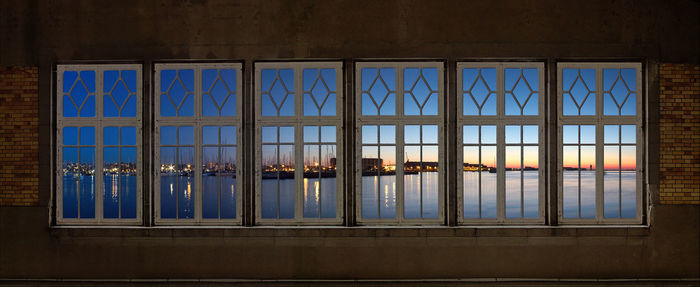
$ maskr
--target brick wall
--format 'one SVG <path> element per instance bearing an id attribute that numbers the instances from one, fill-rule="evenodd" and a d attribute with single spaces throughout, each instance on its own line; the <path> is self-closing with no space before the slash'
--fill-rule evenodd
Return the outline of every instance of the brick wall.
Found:
<path id="1" fill-rule="evenodd" d="M 700 204 L 700 66 L 684 64 L 661 64 L 659 70 L 659 79 L 660 93 L 659 97 L 660 115 L 660 204 Z"/>
<path id="2" fill-rule="evenodd" d="M 0 206 L 29 206 L 38 204 L 38 67 L 0 67 Z"/>

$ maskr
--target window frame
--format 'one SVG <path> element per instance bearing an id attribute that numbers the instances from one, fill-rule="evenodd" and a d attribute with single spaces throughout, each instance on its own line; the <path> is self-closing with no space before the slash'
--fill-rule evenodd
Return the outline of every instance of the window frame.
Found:
<path id="1" fill-rule="evenodd" d="M 545 66 L 543 62 L 457 62 L 456 94 L 457 106 L 456 120 L 457 132 L 456 142 L 457 150 L 457 168 L 456 173 L 457 183 L 457 225 L 541 225 L 545 223 L 546 217 L 545 207 L 547 199 L 545 186 L 548 166 L 545 155 L 546 114 L 545 103 L 549 99 L 545 79 Z M 463 129 L 464 125 L 489 126 L 496 126 L 497 183 L 496 194 L 497 209 L 495 218 L 464 218 L 464 197 L 463 168 L 464 156 Z M 538 218 L 521 218 L 507 219 L 506 214 L 506 179 L 505 175 L 506 157 L 506 146 L 515 146 L 515 144 L 507 144 L 505 136 L 505 126 L 538 125 Z M 505 115 L 505 70 L 509 68 L 528 69 L 538 69 L 538 115 Z M 463 106 L 463 98 L 466 91 L 463 90 L 463 70 L 468 68 L 487 69 L 496 69 L 496 115 L 464 115 Z M 530 146 L 522 142 L 523 136 L 521 133 L 521 142 L 518 146 Z"/>
<path id="2" fill-rule="evenodd" d="M 153 68 L 153 84 L 152 91 L 154 124 L 152 133 L 153 137 L 153 186 L 152 191 L 154 200 L 153 205 L 154 217 L 154 225 L 243 225 L 243 203 L 243 177 L 241 155 L 245 151 L 241 148 L 243 132 L 242 113 L 242 105 L 245 94 L 243 87 L 244 76 L 242 62 L 194 62 L 192 63 L 154 63 Z M 202 203 L 202 164 L 203 160 L 202 155 L 202 134 L 203 126 L 216 126 L 220 129 L 224 126 L 236 126 L 236 217 L 232 219 L 206 219 L 202 217 L 203 212 Z M 161 218 L 160 177 L 160 142 L 161 130 L 162 126 L 174 126 L 178 128 L 184 126 L 193 126 L 193 143 L 194 155 L 193 159 L 195 188 L 194 205 L 194 219 L 183 219 L 179 218 L 167 219 Z M 236 73 L 236 116 L 203 116 L 202 103 L 202 73 L 206 69 L 233 69 Z M 193 70 L 194 75 L 193 110 L 193 116 L 179 116 L 167 117 L 161 116 L 160 89 L 161 70 Z M 220 142 L 218 146 L 223 146 Z"/>
<path id="3" fill-rule="evenodd" d="M 643 103 L 647 96 L 643 84 L 644 80 L 642 72 L 643 66 L 641 62 L 558 62 L 556 82 L 557 96 L 557 185 L 556 190 L 557 194 L 558 222 L 563 225 L 595 224 L 600 225 L 642 225 L 645 212 L 643 207 L 647 201 L 644 184 L 644 162 L 645 148 L 644 143 L 645 135 L 643 116 L 644 116 Z M 596 130 L 595 148 L 596 176 L 596 189 L 595 193 L 596 215 L 594 219 L 574 218 L 563 218 L 563 125 L 594 125 Z M 636 160 L 636 205 L 635 218 L 615 218 L 605 219 L 604 214 L 604 146 L 604 129 L 605 125 L 635 125 L 636 135 Z M 577 116 L 563 116 L 563 72 L 565 68 L 584 69 L 595 69 L 595 90 L 591 90 L 596 95 L 595 115 Z M 612 68 L 617 69 L 635 68 L 636 85 L 635 89 L 636 101 L 635 105 L 636 111 L 635 116 L 612 115 L 604 116 L 604 96 L 608 91 L 604 90 L 603 75 L 603 70 Z"/>
<path id="4" fill-rule="evenodd" d="M 56 88 L 55 93 L 56 105 L 56 168 L 55 172 L 56 218 L 56 225 L 143 225 L 143 178 L 144 174 L 143 163 L 142 129 L 143 81 L 142 72 L 144 67 L 140 64 L 57 64 L 56 69 Z M 103 210 L 104 190 L 104 172 L 97 172 L 103 170 L 104 146 L 103 128 L 113 126 L 120 127 L 136 127 L 136 162 L 137 174 L 136 217 L 132 219 L 105 219 Z M 75 218 L 63 218 L 63 170 L 62 166 L 63 156 L 63 127 L 94 127 L 95 131 L 94 159 L 95 172 L 94 177 L 95 217 L 91 219 Z M 135 117 L 104 117 L 104 71 L 115 71 L 134 70 L 136 73 L 136 113 Z M 79 73 L 83 71 L 95 71 L 95 117 L 83 117 L 67 118 L 63 117 L 63 73 L 70 71 L 75 71 Z"/>
<path id="5" fill-rule="evenodd" d="M 345 219 L 345 190 L 344 185 L 345 179 L 344 166 L 343 133 L 345 116 L 343 109 L 345 85 L 343 80 L 344 70 L 343 61 L 262 61 L 253 63 L 254 82 L 255 124 L 255 151 L 254 224 L 259 226 L 310 225 L 342 225 Z M 303 218 L 303 182 L 304 148 L 303 126 L 336 126 L 336 218 Z M 273 126 L 277 127 L 294 126 L 295 179 L 294 210 L 294 217 L 290 219 L 272 218 L 262 218 L 262 130 L 262 126 Z M 304 116 L 303 99 L 306 92 L 303 87 L 303 69 L 334 69 L 336 74 L 336 116 Z M 262 116 L 262 71 L 266 69 L 292 69 L 294 73 L 294 116 Z M 277 145 L 286 145 L 286 143 L 281 143 L 278 136 Z"/>
<path id="6" fill-rule="evenodd" d="M 355 156 L 354 160 L 355 164 L 355 225 L 379 226 L 432 225 L 446 225 L 446 204 L 447 200 L 445 151 L 446 145 L 445 136 L 446 124 L 445 105 L 447 95 L 445 85 L 446 61 L 427 60 L 425 61 L 367 61 L 355 62 L 355 81 L 353 81 L 355 97 Z M 405 205 L 404 170 L 404 164 L 403 160 L 405 143 L 404 130 L 406 125 L 423 125 L 438 125 L 438 141 L 436 145 L 438 149 L 438 216 L 434 219 L 406 219 L 404 209 Z M 362 129 L 364 125 L 373 126 L 391 125 L 395 127 L 395 142 L 396 174 L 396 215 L 394 219 L 368 218 L 362 218 Z M 404 115 L 404 96 L 406 92 L 404 88 L 404 72 L 405 68 L 437 68 L 437 86 L 438 108 L 437 115 Z M 377 110 L 377 115 L 362 115 L 362 72 L 363 68 L 396 68 L 395 89 L 395 115 L 380 116 L 381 111 Z M 376 146 L 382 146 L 378 139 Z M 423 146 L 421 137 L 419 146 Z"/>

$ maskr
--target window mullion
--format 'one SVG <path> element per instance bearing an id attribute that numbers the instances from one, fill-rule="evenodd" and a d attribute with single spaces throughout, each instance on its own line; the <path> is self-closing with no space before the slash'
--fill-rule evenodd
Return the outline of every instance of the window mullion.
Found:
<path id="1" fill-rule="evenodd" d="M 405 220 L 404 215 L 405 201 L 404 166 L 404 153 L 405 147 L 404 128 L 405 122 L 401 121 L 395 124 L 395 141 L 396 145 L 395 156 L 395 171 L 396 193 L 395 197 L 396 202 L 395 206 L 396 210 L 396 219 L 400 225 Z M 395 81 L 396 85 L 395 89 L 396 109 L 396 115 L 401 119 L 405 121 L 406 117 L 404 114 L 404 101 L 403 101 L 405 92 L 404 89 L 403 76 L 406 65 L 398 65 L 396 68 L 396 76 Z M 378 142 L 382 142 L 379 138 Z"/>
<path id="2" fill-rule="evenodd" d="M 496 95 L 497 97 L 497 112 L 498 116 L 497 131 L 497 212 L 497 218 L 500 223 L 506 221 L 505 216 L 505 77 L 504 68 L 502 64 L 497 65 L 497 77 L 496 75 L 497 85 Z"/>
<path id="3" fill-rule="evenodd" d="M 604 183 L 603 179 L 604 175 L 604 143 L 603 139 L 604 135 L 603 103 L 604 99 L 602 68 L 596 66 L 595 71 L 595 77 L 596 83 L 595 87 L 596 111 L 596 125 L 595 129 L 596 133 L 596 148 L 595 152 L 596 158 L 596 179 L 595 183 L 596 187 L 595 197 L 596 207 L 596 222 L 602 222 L 604 219 L 604 212 L 603 208 L 604 200 Z"/>

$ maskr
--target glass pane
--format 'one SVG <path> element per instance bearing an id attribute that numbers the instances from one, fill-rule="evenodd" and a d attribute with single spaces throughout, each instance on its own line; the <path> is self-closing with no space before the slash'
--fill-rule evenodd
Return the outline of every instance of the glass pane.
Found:
<path id="1" fill-rule="evenodd" d="M 319 218 L 320 187 L 320 149 L 320 145 L 304 145 L 304 161 L 303 200 L 304 200 L 303 207 L 303 213 L 305 218 Z M 316 129 L 316 135 L 318 135 L 318 129 Z"/>
<path id="2" fill-rule="evenodd" d="M 595 90 L 596 85 L 595 80 L 595 69 L 562 69 L 562 87 L 563 91 L 562 95 L 563 99 L 563 115 L 567 116 L 588 115 L 595 115 L 595 99 L 596 95 Z"/>
<path id="3" fill-rule="evenodd" d="M 63 75 L 63 93 L 64 93 L 62 105 L 63 105 L 63 117 L 95 117 L 95 71 L 82 71 L 78 72 L 74 71 L 66 71 Z"/>
<path id="4" fill-rule="evenodd" d="M 578 168 L 579 164 L 578 155 L 579 151 L 577 146 L 563 146 L 563 189 L 562 193 L 563 211 L 563 218 L 579 218 L 579 173 Z M 569 126 L 572 127 L 577 128 L 577 126 Z"/>
<path id="5" fill-rule="evenodd" d="M 580 146 L 581 158 L 581 171 L 580 175 L 581 195 L 581 218 L 595 218 L 596 211 L 595 201 L 596 179 L 595 153 L 596 151 L 594 146 Z"/>
<path id="6" fill-rule="evenodd" d="M 232 219 L 236 218 L 237 212 L 237 182 L 236 165 L 237 151 L 236 147 L 221 147 L 221 161 L 219 177 L 221 182 L 220 207 L 220 218 L 225 219 Z"/>
<path id="7" fill-rule="evenodd" d="M 404 153 L 404 216 L 407 218 L 420 218 L 422 209 L 421 204 L 422 195 L 421 192 L 421 178 L 422 180 L 421 171 L 421 146 L 404 146 Z"/>
<path id="8" fill-rule="evenodd" d="M 194 177 L 192 172 L 194 168 L 194 147 L 178 147 L 178 157 L 179 161 L 177 166 L 178 172 L 178 186 L 179 190 L 177 191 L 178 201 L 178 218 L 194 218 L 194 212 L 195 198 Z"/>
<path id="9" fill-rule="evenodd" d="M 565 144 L 577 144 L 579 143 L 578 138 L 578 132 L 579 126 L 577 125 L 565 125 L 561 128 L 563 133 L 562 142 Z"/>
<path id="10" fill-rule="evenodd" d="M 511 218 L 521 218 L 521 201 L 522 203 L 521 194 L 522 189 L 521 186 L 522 182 L 521 161 L 521 146 L 506 146 L 506 160 L 505 183 L 506 195 L 505 193 L 506 217 Z"/>
<path id="11" fill-rule="evenodd" d="M 481 143 L 484 144 L 496 144 L 496 126 L 489 126 L 483 125 L 485 126 L 481 126 Z"/>
<path id="12" fill-rule="evenodd" d="M 463 187 L 464 197 L 463 195 L 464 218 L 480 218 L 480 210 L 479 187 L 481 166 L 479 163 L 479 147 L 473 146 L 465 146 L 463 149 Z"/>
<path id="13" fill-rule="evenodd" d="M 463 143 L 466 144 L 478 144 L 479 142 L 479 126 L 471 125 L 467 125 L 463 126 Z"/>
<path id="14" fill-rule="evenodd" d="M 203 147 L 202 152 L 202 217 L 206 219 L 217 218 L 219 217 L 219 203 L 220 181 L 218 174 L 220 168 L 219 163 L 219 147 Z"/>
<path id="15" fill-rule="evenodd" d="M 422 128 L 422 141 L 425 145 L 425 143 L 432 144 L 437 144 L 438 142 L 438 126 L 436 125 L 423 125 Z"/>
<path id="16" fill-rule="evenodd" d="M 104 105 L 104 117 L 136 117 L 137 103 L 137 89 L 136 70 L 124 70 L 122 71 L 104 71 L 104 97 L 103 101 Z"/>
<path id="17" fill-rule="evenodd" d="M 396 85 L 395 80 L 397 71 L 393 68 L 363 68 L 361 77 L 362 95 L 362 115 L 396 115 Z"/>
<path id="18" fill-rule="evenodd" d="M 607 218 L 618 218 L 620 209 L 620 176 L 619 165 L 620 155 L 618 146 L 604 146 L 604 165 L 605 169 L 604 176 L 604 216 Z"/>
<path id="19" fill-rule="evenodd" d="M 236 145 L 237 143 L 237 133 L 236 126 L 223 126 L 222 125 L 220 134 L 221 140 L 221 144 L 224 145 Z"/>
<path id="20" fill-rule="evenodd" d="M 160 214 L 160 218 L 176 218 L 176 193 L 178 189 L 178 180 L 179 174 L 175 169 L 177 161 L 177 147 L 160 147 L 160 160 L 161 164 L 160 171 Z"/>
<path id="21" fill-rule="evenodd" d="M 419 144 L 421 139 L 420 126 L 418 125 L 408 125 L 404 126 L 404 142 L 407 144 Z"/>
<path id="22" fill-rule="evenodd" d="M 381 145 L 382 144 L 394 144 L 396 141 L 396 126 L 392 125 L 383 125 L 379 127 L 380 131 L 380 135 L 379 137 Z"/>
<path id="23" fill-rule="evenodd" d="M 294 195 L 295 187 L 295 180 L 294 172 L 295 168 L 294 159 L 294 145 L 280 145 L 279 148 L 280 175 L 279 186 L 279 211 L 280 209 L 279 218 L 287 219 L 294 218 L 294 205 L 295 199 Z"/>
<path id="24" fill-rule="evenodd" d="M 533 146 L 523 147 L 523 163 L 524 167 L 523 172 L 523 201 L 524 209 L 523 213 L 525 218 L 539 218 L 539 151 L 539 147 Z"/>
<path id="25" fill-rule="evenodd" d="M 538 115 L 537 102 L 537 80 L 538 74 L 536 69 L 504 68 L 506 93 L 505 98 L 505 115 Z M 526 72 L 529 77 L 525 77 Z"/>
<path id="26" fill-rule="evenodd" d="M 321 200 L 321 218 L 336 218 L 336 207 L 337 201 L 336 197 L 337 193 L 336 166 L 336 145 L 321 145 L 321 192 L 320 196 Z"/>
<path id="27" fill-rule="evenodd" d="M 620 133 L 619 127 L 621 126 L 615 125 L 605 125 L 604 128 L 604 143 L 607 144 L 615 144 L 619 143 L 619 131 Z"/>
<path id="28" fill-rule="evenodd" d="M 280 169 L 278 163 L 278 155 L 277 157 L 278 150 L 276 145 L 262 145 L 262 171 L 261 188 L 262 200 L 261 204 L 262 208 L 261 213 L 263 218 L 277 218 L 278 214 L 278 195 L 279 189 L 278 178 Z"/>
<path id="29" fill-rule="evenodd" d="M 194 70 L 188 69 L 190 70 L 161 70 L 161 116 L 194 116 Z"/>
<path id="30" fill-rule="evenodd" d="M 281 126 L 283 127 L 279 127 L 279 142 L 282 143 L 294 143 L 294 127 L 292 126 Z"/>
<path id="31" fill-rule="evenodd" d="M 396 214 L 396 177 L 395 173 L 396 163 L 396 150 L 394 146 L 381 146 L 380 149 L 381 174 L 379 182 L 379 218 L 395 218 Z"/>
<path id="32" fill-rule="evenodd" d="M 81 147 L 79 151 L 80 152 L 79 183 L 80 181 L 79 194 L 80 201 L 79 214 L 80 218 L 95 218 L 95 147 Z"/>
<path id="33" fill-rule="evenodd" d="M 121 147 L 121 164 L 119 178 L 119 186 L 121 190 L 121 218 L 136 218 L 137 216 L 136 212 L 138 203 L 137 190 L 138 192 L 138 183 L 137 179 L 138 173 L 136 168 L 137 160 L 137 147 Z"/>
<path id="34" fill-rule="evenodd" d="M 622 163 L 620 175 L 621 195 L 621 218 L 636 218 L 637 194 L 637 183 L 636 160 L 636 146 L 622 146 L 621 151 Z"/>
<path id="35" fill-rule="evenodd" d="M 74 147 L 64 147 L 62 151 L 62 170 L 63 174 L 62 191 L 62 214 L 63 218 L 78 218 L 78 193 L 80 186 L 80 166 L 78 162 L 79 155 L 78 148 Z M 75 140 L 77 143 L 77 135 Z"/>
<path id="36" fill-rule="evenodd" d="M 636 80 L 635 69 L 603 69 L 603 88 L 605 92 L 604 111 L 604 115 L 635 115 L 635 105 L 636 103 L 634 95 Z"/>
<path id="37" fill-rule="evenodd" d="M 178 127 L 178 144 L 181 145 L 193 145 L 194 143 L 194 130 L 192 126 L 182 126 Z"/>
<path id="38" fill-rule="evenodd" d="M 303 73 L 304 93 L 303 103 L 305 116 L 317 116 L 321 115 L 326 116 L 333 116 L 336 114 L 335 87 L 335 69 L 304 69 Z"/>
<path id="39" fill-rule="evenodd" d="M 225 70 L 207 69 L 202 71 L 202 116 L 236 116 L 236 97 L 235 93 L 236 85 L 236 71 L 229 69 Z"/>
<path id="40" fill-rule="evenodd" d="M 103 194 L 103 214 L 104 218 L 119 218 L 120 192 L 119 184 L 120 182 L 119 178 L 120 170 L 120 155 L 118 147 L 104 147 L 103 158 L 104 159 L 103 168 L 104 187 Z"/>
<path id="41" fill-rule="evenodd" d="M 495 218 L 497 215 L 497 181 L 496 146 L 481 146 L 481 161 L 484 166 L 484 171 L 480 172 L 481 178 L 482 218 Z"/>
<path id="42" fill-rule="evenodd" d="M 509 144 L 517 144 L 521 143 L 521 126 L 505 126 L 505 131 L 506 143 Z"/>
<path id="43" fill-rule="evenodd" d="M 321 129 L 321 141 L 326 143 L 331 142 L 336 142 L 336 127 L 334 126 L 322 126 Z"/>
<path id="44" fill-rule="evenodd" d="M 269 127 L 263 126 L 262 129 L 262 142 L 265 143 L 277 143 L 277 127 L 273 127 L 275 126 Z"/>
<path id="45" fill-rule="evenodd" d="M 593 125 L 581 125 L 580 128 L 580 140 L 581 144 L 595 144 L 596 138 L 596 132 L 595 128 L 597 128 Z"/>
<path id="46" fill-rule="evenodd" d="M 363 145 L 364 144 L 374 144 L 378 143 L 378 126 L 371 126 L 366 125 L 362 126 L 362 134 L 361 136 Z"/>
<path id="47" fill-rule="evenodd" d="M 423 212 L 422 214 L 423 218 L 438 218 L 439 212 L 439 184 L 438 161 L 438 146 L 431 145 L 433 146 L 422 146 L 423 160 L 423 170 L 421 173 L 421 182 L 422 202 Z"/>
<path id="48" fill-rule="evenodd" d="M 63 136 L 63 145 L 78 145 L 78 128 L 76 127 L 64 127 L 62 131 L 63 131 L 62 138 Z"/>
<path id="49" fill-rule="evenodd" d="M 317 126 L 304 126 L 303 129 L 303 134 L 304 142 L 319 142 L 319 127 Z"/>
<path id="50" fill-rule="evenodd" d="M 294 78 L 294 69 L 284 69 L 276 70 L 264 69 L 261 74 L 262 80 L 262 116 L 294 116 L 295 87 Z"/>
<path id="51" fill-rule="evenodd" d="M 621 128 L 621 133 L 622 137 L 621 139 L 621 143 L 626 144 L 635 144 L 636 142 L 636 126 L 634 125 L 622 125 Z"/>
<path id="52" fill-rule="evenodd" d="M 496 92 L 497 88 L 496 81 L 496 69 L 491 68 L 477 69 L 468 69 L 463 69 L 463 90 L 465 93 L 463 97 L 463 115 L 496 115 L 496 106 L 497 102 L 496 97 Z"/>
<path id="53" fill-rule="evenodd" d="M 219 144 L 219 127 L 217 126 L 203 126 L 202 129 L 202 144 L 207 145 L 215 145 Z"/>
<path id="54" fill-rule="evenodd" d="M 120 127 L 121 135 L 120 141 L 121 145 L 136 145 L 137 143 L 136 136 L 137 138 L 137 131 L 136 127 Z"/>
<path id="55" fill-rule="evenodd" d="M 595 218 L 595 183 L 596 179 L 595 168 L 595 147 L 591 146 L 581 146 L 580 151 L 578 146 L 564 146 L 564 154 L 563 163 L 564 169 L 563 173 L 564 181 L 564 193 L 563 197 L 564 205 L 564 216 L 567 217 Z M 579 151 L 580 153 L 580 172 L 579 169 Z"/>
<path id="56" fill-rule="evenodd" d="M 320 179 L 317 175 L 316 177 L 305 177 L 303 181 L 303 187 L 304 191 L 303 200 L 303 214 L 304 218 L 319 218 L 319 208 L 321 193 Z"/>
<path id="57" fill-rule="evenodd" d="M 362 146 L 362 188 L 361 192 L 362 198 L 362 218 L 378 218 L 378 212 L 379 196 L 378 194 L 379 178 L 378 174 L 380 165 L 378 155 L 379 150 L 377 146 Z"/>
<path id="58" fill-rule="evenodd" d="M 417 68 L 406 68 L 404 71 L 404 89 L 406 92 L 404 96 L 404 115 L 437 115 L 438 110 L 437 69 L 435 68 L 425 68 L 421 69 Z"/>
<path id="59" fill-rule="evenodd" d="M 160 129 L 160 144 L 163 145 L 177 145 L 176 127 L 172 126 L 162 126 Z"/>
<path id="60" fill-rule="evenodd" d="M 523 132 L 523 143 L 528 144 L 536 144 L 538 143 L 539 133 L 539 127 L 535 125 L 525 125 L 524 124 L 522 134 Z"/>
<path id="61" fill-rule="evenodd" d="M 80 132 L 80 145 L 95 145 L 95 128 L 93 127 L 81 127 L 79 128 Z"/>

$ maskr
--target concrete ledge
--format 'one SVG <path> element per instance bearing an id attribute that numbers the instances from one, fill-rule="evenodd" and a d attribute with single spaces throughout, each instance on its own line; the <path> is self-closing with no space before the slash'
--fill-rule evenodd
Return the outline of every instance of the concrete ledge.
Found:
<path id="1" fill-rule="evenodd" d="M 171 237 L 175 238 L 200 237 L 224 238 L 229 237 L 487 237 L 491 238 L 496 237 L 645 237 L 649 235 L 650 230 L 649 226 L 521 226 L 514 227 L 492 226 L 445 227 L 441 226 L 429 227 L 354 227 L 319 226 L 288 227 L 290 226 L 269 227 L 209 226 L 205 227 L 195 226 L 170 226 L 148 227 L 135 226 L 129 227 L 122 226 L 116 227 L 72 226 L 55 226 L 50 228 L 51 235 L 60 238 L 85 237 Z"/>

